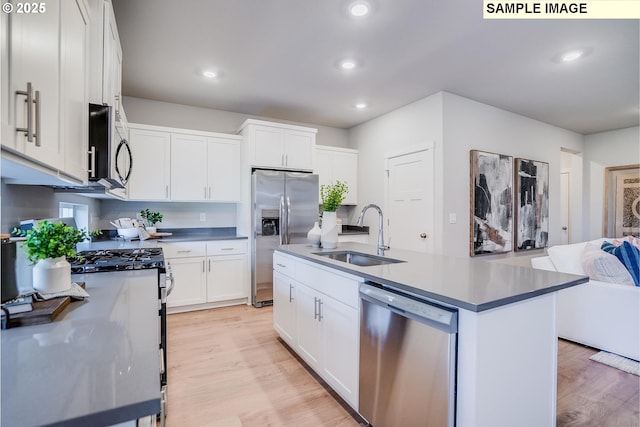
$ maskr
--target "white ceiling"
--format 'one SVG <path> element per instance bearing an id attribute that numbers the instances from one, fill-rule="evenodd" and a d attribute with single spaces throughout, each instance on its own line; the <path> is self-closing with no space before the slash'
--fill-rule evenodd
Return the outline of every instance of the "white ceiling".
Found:
<path id="1" fill-rule="evenodd" d="M 640 20 L 482 20 L 482 0 L 374 0 L 374 13 L 364 20 L 347 17 L 345 0 L 113 0 L 123 51 L 123 94 L 131 96 L 340 128 L 351 127 L 442 90 L 584 134 L 639 125 Z M 573 63 L 560 63 L 556 57 L 571 48 L 587 48 L 590 54 Z M 348 73 L 338 69 L 336 63 L 345 57 L 355 57 L 363 66 Z M 216 70 L 221 76 L 213 81 L 200 75 L 204 69 Z M 358 101 L 366 101 L 370 107 L 361 111 L 352 107 Z"/>

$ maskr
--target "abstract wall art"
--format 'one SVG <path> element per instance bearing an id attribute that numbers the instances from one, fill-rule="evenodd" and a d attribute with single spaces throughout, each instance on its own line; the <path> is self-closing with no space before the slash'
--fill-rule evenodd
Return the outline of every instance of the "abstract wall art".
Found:
<path id="1" fill-rule="evenodd" d="M 515 162 L 516 208 L 515 212 L 516 222 L 516 251 L 544 248 L 548 245 L 549 223 L 549 163 L 517 158 Z"/>
<path id="2" fill-rule="evenodd" d="M 470 150 L 470 186 L 470 255 L 492 254 L 512 251 L 513 245 L 512 241 L 513 229 L 513 158 L 509 156 L 475 150 Z"/>

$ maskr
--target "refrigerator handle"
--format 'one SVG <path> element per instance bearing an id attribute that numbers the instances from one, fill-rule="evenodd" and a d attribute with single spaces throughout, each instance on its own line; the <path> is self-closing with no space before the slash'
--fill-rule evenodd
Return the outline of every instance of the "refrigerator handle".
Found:
<path id="1" fill-rule="evenodd" d="M 291 204 L 289 196 L 288 195 L 286 199 L 287 201 L 287 209 L 286 228 L 286 236 L 287 244 L 290 244 L 290 238 L 289 229 L 291 213 Z"/>
<path id="2" fill-rule="evenodd" d="M 284 196 L 281 196 L 280 199 L 280 230 L 280 244 L 284 246 L 285 242 L 286 227 L 283 220 L 284 220 L 285 209 L 284 208 Z"/>

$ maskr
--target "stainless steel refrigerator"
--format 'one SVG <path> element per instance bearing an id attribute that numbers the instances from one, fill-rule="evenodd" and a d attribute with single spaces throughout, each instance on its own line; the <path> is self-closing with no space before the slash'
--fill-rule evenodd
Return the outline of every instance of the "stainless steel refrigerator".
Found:
<path id="1" fill-rule="evenodd" d="M 256 307 L 273 304 L 273 250 L 282 244 L 305 243 L 307 234 L 319 217 L 318 188 L 318 176 L 309 173 L 266 170 L 254 170 L 252 178 L 252 194 L 253 208 L 252 223 L 254 243 L 252 247 L 252 304 Z"/>

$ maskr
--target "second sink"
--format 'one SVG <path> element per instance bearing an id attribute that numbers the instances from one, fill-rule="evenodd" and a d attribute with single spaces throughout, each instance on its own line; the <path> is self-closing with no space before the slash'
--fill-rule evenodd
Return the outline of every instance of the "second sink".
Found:
<path id="1" fill-rule="evenodd" d="M 385 257 L 378 256 L 359 252 L 344 250 L 346 251 L 316 252 L 312 253 L 315 255 L 324 256 L 336 260 L 360 266 L 372 266 L 388 264 L 401 263 L 406 261 Z"/>

